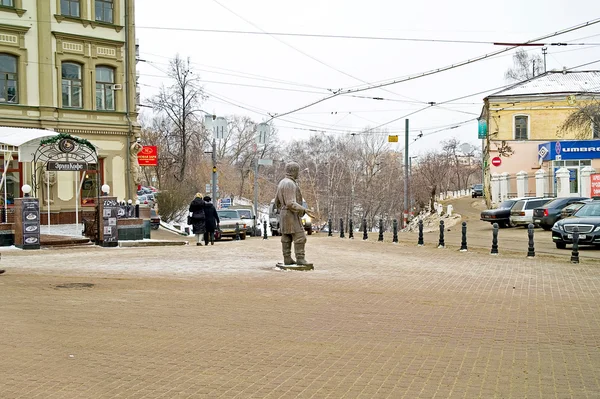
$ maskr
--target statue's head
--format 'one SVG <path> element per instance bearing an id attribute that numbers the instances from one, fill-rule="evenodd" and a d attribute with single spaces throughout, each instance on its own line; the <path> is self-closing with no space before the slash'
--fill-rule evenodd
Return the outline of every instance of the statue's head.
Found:
<path id="1" fill-rule="evenodd" d="M 299 174 L 300 168 L 299 164 L 295 162 L 288 162 L 285 167 L 285 171 L 286 175 L 287 176 L 293 179 L 297 179 Z"/>

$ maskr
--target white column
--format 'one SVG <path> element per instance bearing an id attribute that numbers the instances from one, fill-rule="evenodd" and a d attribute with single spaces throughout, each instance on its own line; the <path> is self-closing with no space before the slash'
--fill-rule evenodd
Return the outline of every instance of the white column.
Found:
<path id="1" fill-rule="evenodd" d="M 521 171 L 516 174 L 517 180 L 517 196 L 519 197 L 523 197 L 527 196 L 528 192 L 528 176 L 527 172 L 523 171 Z"/>
<path id="2" fill-rule="evenodd" d="M 556 171 L 557 189 L 557 197 L 570 197 L 570 185 L 569 183 L 570 173 L 568 169 L 563 167 Z"/>
<path id="3" fill-rule="evenodd" d="M 491 176 L 491 202 L 499 203 L 500 193 L 500 183 L 499 179 L 500 179 L 499 175 L 496 173 L 492 173 Z"/>
<path id="4" fill-rule="evenodd" d="M 540 169 L 535 173 L 536 185 L 536 196 L 539 197 L 544 197 L 547 191 L 547 174 L 545 170 L 544 169 Z"/>
<path id="5" fill-rule="evenodd" d="M 448 216 L 452 216 L 453 208 L 453 206 L 452 205 L 448 205 L 447 208 L 447 214 Z"/>
<path id="6" fill-rule="evenodd" d="M 580 174 L 581 172 L 581 197 L 591 197 L 591 175 L 597 172 L 593 167 L 589 166 L 585 166 L 585 167 L 581 169 Z"/>
<path id="7" fill-rule="evenodd" d="M 505 172 L 500 175 L 500 196 L 501 196 L 500 200 L 502 201 L 508 198 L 509 188 L 509 173 Z"/>

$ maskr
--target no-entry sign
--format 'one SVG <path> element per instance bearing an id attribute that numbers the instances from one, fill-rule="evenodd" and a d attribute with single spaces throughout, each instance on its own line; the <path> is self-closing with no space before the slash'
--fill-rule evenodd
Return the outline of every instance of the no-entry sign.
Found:
<path id="1" fill-rule="evenodd" d="M 492 158 L 492 162 L 491 160 L 493 166 L 497 167 L 501 165 L 502 161 L 500 157 L 496 157 Z"/>

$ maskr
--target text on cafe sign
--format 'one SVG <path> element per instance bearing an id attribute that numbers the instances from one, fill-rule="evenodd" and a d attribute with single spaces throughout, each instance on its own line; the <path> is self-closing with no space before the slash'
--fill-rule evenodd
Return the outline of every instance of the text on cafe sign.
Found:
<path id="1" fill-rule="evenodd" d="M 591 182 L 591 197 L 600 197 L 600 174 L 593 174 L 590 176 Z"/>
<path id="2" fill-rule="evenodd" d="M 47 171 L 80 171 L 87 170 L 87 163 L 83 162 L 75 162 L 53 161 L 49 161 L 47 164 Z"/>
<path id="3" fill-rule="evenodd" d="M 544 161 L 549 161 L 592 159 L 600 159 L 600 140 L 568 140 L 566 141 L 559 141 L 546 143 L 538 145 L 538 154 L 541 155 Z"/>

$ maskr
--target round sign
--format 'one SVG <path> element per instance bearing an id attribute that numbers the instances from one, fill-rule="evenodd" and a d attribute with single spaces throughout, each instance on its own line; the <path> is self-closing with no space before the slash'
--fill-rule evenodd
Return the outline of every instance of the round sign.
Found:
<path id="1" fill-rule="evenodd" d="M 497 167 L 501 165 L 502 162 L 500 157 L 493 157 L 491 163 L 492 161 L 492 165 Z"/>
<path id="2" fill-rule="evenodd" d="M 58 146 L 61 152 L 65 153 L 69 153 L 72 152 L 75 148 L 75 144 L 74 140 L 67 138 L 66 138 L 59 141 Z"/>

